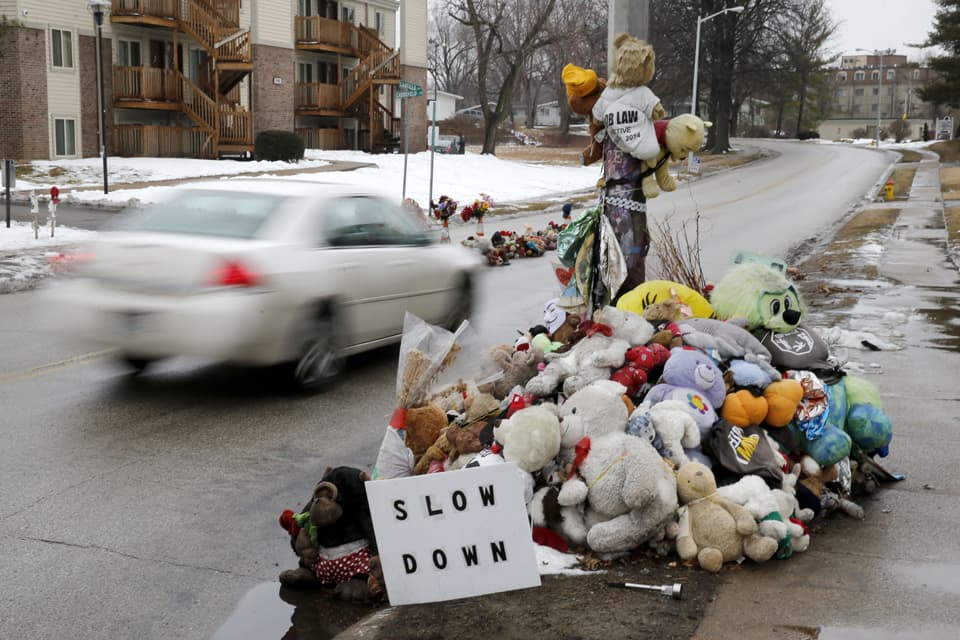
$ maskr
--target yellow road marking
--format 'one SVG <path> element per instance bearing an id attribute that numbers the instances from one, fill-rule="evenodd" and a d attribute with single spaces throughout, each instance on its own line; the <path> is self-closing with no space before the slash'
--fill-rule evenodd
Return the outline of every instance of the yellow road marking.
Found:
<path id="1" fill-rule="evenodd" d="M 104 357 L 114 353 L 114 349 L 103 350 L 80 355 L 55 362 L 42 365 L 21 371 L 18 371 L 5 374 L 0 374 L 0 384 L 22 381 L 51 373 L 79 364 Z"/>

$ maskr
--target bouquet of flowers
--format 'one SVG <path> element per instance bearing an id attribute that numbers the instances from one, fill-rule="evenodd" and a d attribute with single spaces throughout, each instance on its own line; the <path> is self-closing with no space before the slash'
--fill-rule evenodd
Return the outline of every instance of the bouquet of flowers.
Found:
<path id="1" fill-rule="evenodd" d="M 447 195 L 441 195 L 437 203 L 431 202 L 431 209 L 434 215 L 438 220 L 445 221 L 455 214 L 458 207 L 458 203 Z"/>
<path id="2" fill-rule="evenodd" d="M 486 214 L 495 203 L 492 197 L 486 194 L 481 193 L 479 197 L 470 204 L 464 207 L 461 213 L 461 217 L 464 222 L 474 219 L 481 221 Z"/>

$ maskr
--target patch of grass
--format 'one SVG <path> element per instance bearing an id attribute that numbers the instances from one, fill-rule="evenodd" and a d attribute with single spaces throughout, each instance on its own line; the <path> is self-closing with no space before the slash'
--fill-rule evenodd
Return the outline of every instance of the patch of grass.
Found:
<path id="1" fill-rule="evenodd" d="M 22 164 L 15 167 L 16 176 L 19 178 L 23 177 L 32 176 L 35 170 L 32 164 Z"/>
<path id="2" fill-rule="evenodd" d="M 55 178 L 67 174 L 67 171 L 63 168 L 58 166 L 54 166 L 49 169 L 47 173 L 48 177 Z"/>
<path id="3" fill-rule="evenodd" d="M 913 179 L 917 169 L 915 168 L 904 168 L 900 169 L 895 169 L 891 175 L 890 179 L 894 181 L 894 198 L 900 197 L 904 198 L 908 197 L 912 186 Z M 876 196 L 878 198 L 884 198 L 884 188 L 882 185 Z"/>
<path id="4" fill-rule="evenodd" d="M 960 246 L 960 207 L 947 207 L 944 212 L 945 221 L 948 238 L 948 244 L 952 247 L 956 247 Z"/>
<path id="5" fill-rule="evenodd" d="M 955 200 L 960 199 L 960 167 L 941 167 L 940 172 L 941 189 L 944 200 Z"/>
<path id="6" fill-rule="evenodd" d="M 956 162 L 960 161 L 960 139 L 951 139 L 953 140 L 941 141 L 927 147 L 939 155 L 941 162 Z"/>
<path id="7" fill-rule="evenodd" d="M 923 159 L 923 155 L 916 151 L 907 149 L 896 149 L 901 155 L 901 162 L 909 163 L 912 162 L 918 162 Z"/>

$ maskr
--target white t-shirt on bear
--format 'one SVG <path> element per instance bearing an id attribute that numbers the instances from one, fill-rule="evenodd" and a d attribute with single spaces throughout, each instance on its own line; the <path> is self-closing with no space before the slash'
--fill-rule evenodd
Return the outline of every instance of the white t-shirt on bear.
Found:
<path id="1" fill-rule="evenodd" d="M 652 111 L 660 101 L 647 86 L 640 86 L 628 88 L 605 88 L 593 108 L 592 113 L 595 118 L 604 123 L 606 133 L 618 148 L 636 158 L 649 161 L 657 157 L 660 150 L 652 118 Z"/>

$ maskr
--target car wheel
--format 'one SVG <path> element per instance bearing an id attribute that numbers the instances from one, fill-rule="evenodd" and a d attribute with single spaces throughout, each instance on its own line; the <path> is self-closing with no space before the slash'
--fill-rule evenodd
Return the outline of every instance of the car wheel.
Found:
<path id="1" fill-rule="evenodd" d="M 475 294 L 473 280 L 469 274 L 462 274 L 458 279 L 453 293 L 454 297 L 447 313 L 443 326 L 451 331 L 456 331 L 462 322 L 469 319 L 473 311 L 474 298 Z"/>
<path id="2" fill-rule="evenodd" d="M 134 375 L 142 374 L 155 360 L 131 354 L 124 353 L 119 356 L 120 361 L 131 370 Z"/>
<path id="3" fill-rule="evenodd" d="M 317 311 L 310 323 L 303 338 L 299 357 L 291 366 L 292 381 L 296 388 L 305 391 L 316 391 L 328 385 L 342 370 L 345 360 L 344 356 L 340 353 L 340 337 L 334 309 L 328 305 Z"/>

